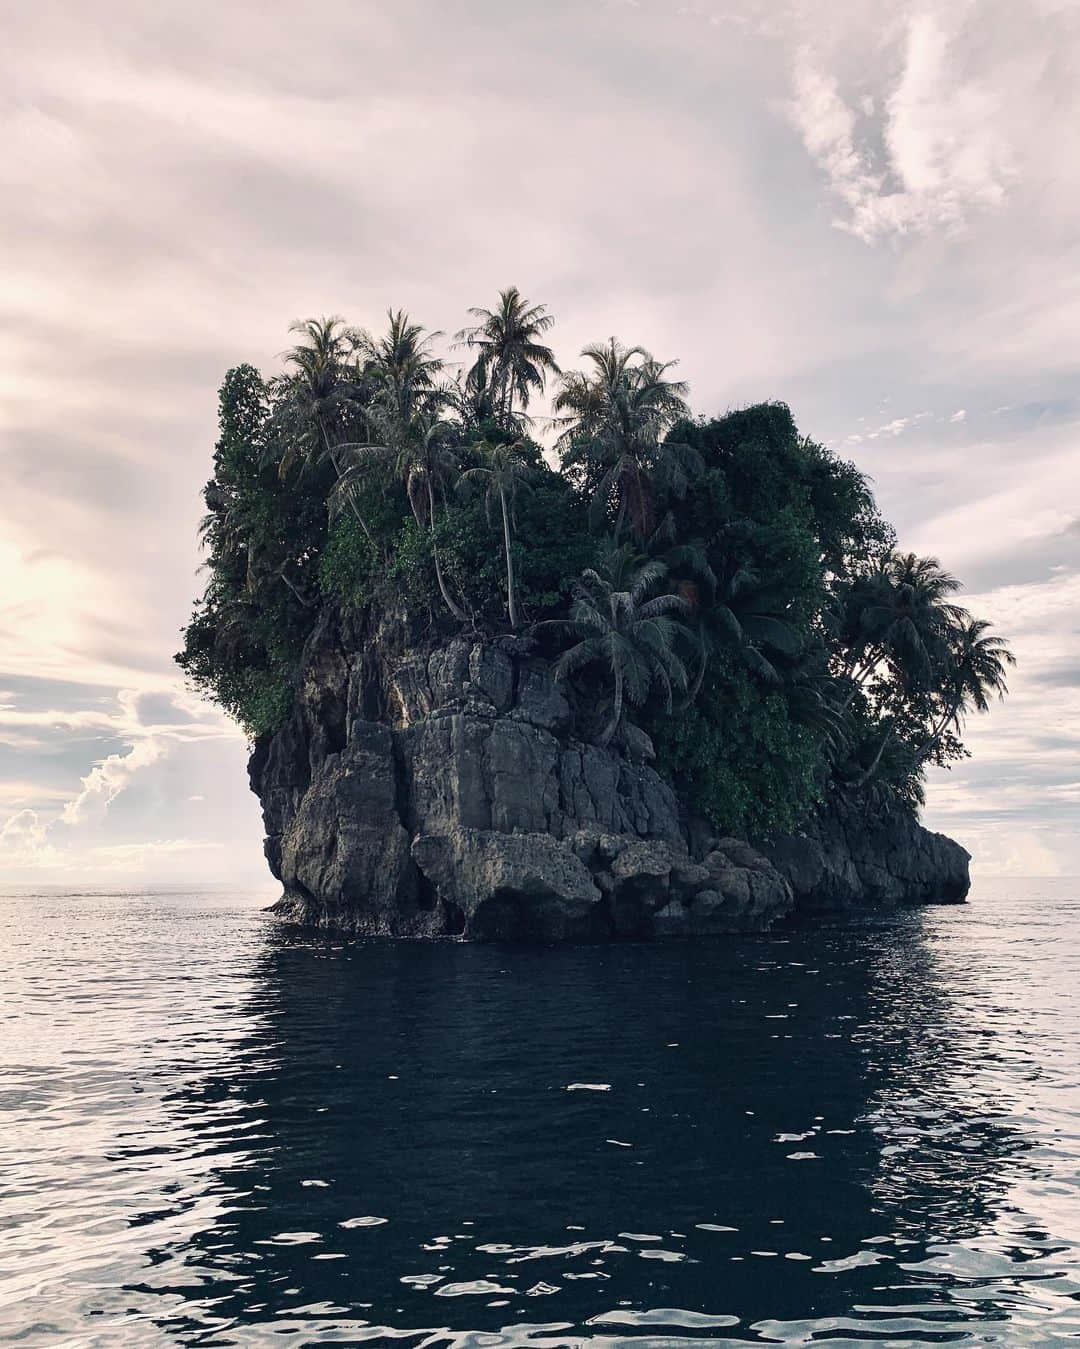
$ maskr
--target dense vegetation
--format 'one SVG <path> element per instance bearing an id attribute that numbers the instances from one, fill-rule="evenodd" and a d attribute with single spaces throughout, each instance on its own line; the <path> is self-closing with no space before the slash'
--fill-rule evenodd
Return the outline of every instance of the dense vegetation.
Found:
<path id="1" fill-rule="evenodd" d="M 599 742 L 640 746 L 642 729 L 653 738 L 662 768 L 692 806 L 720 830 L 752 835 L 791 827 L 822 796 L 834 791 L 919 802 L 924 769 L 964 755 L 960 734 L 965 715 L 1005 691 L 1006 646 L 955 602 L 958 583 L 933 559 L 900 553 L 862 474 L 798 432 L 785 404 L 762 404 L 709 421 L 692 418 L 672 365 L 614 340 L 584 349 L 582 370 L 561 372 L 545 339 L 553 318 L 511 289 L 454 339 L 464 361 L 452 378 L 430 335 L 398 311 L 378 338 L 331 318 L 299 324 L 283 373 L 266 380 L 249 365 L 230 370 L 220 392 L 220 428 L 203 529 L 210 575 L 177 659 L 192 679 L 255 736 L 274 730 L 288 714 L 300 652 L 322 605 L 362 606 L 402 599 L 427 613 L 435 631 L 523 629 L 553 657 Z M 555 469 L 540 447 L 528 406 L 551 382 Z"/>

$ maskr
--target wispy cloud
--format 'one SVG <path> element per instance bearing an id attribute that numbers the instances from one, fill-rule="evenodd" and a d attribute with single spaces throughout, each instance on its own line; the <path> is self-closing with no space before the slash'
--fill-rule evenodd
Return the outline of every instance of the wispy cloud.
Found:
<path id="1" fill-rule="evenodd" d="M 892 236 L 958 233 L 980 213 L 1002 207 L 1031 164 L 1030 112 L 1040 104 L 1049 114 L 1055 97 L 1066 90 L 1047 80 L 1045 43 L 1056 26 L 1061 39 L 1074 34 L 1074 26 L 1064 10 L 1042 14 L 1043 32 L 1035 38 L 1004 15 L 966 4 L 930 4 L 884 8 L 878 50 L 863 51 L 880 71 L 879 86 L 872 95 L 865 92 L 868 66 L 849 72 L 850 94 L 843 91 L 841 77 L 827 66 L 830 59 L 849 66 L 842 44 L 806 40 L 794 54 L 790 113 L 807 149 L 842 209 L 833 223 L 867 243 Z M 1002 42 L 987 41 L 997 22 Z M 1029 6 L 1019 5 L 1011 20 Z"/>

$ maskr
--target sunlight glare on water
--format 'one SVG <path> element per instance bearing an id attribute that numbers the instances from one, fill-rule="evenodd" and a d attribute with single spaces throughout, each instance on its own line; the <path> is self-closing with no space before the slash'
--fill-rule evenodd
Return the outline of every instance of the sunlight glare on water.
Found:
<path id="1" fill-rule="evenodd" d="M 1074 881 L 981 882 L 968 906 L 883 916 L 873 923 L 688 944 L 535 950 L 438 943 L 331 943 L 286 933 L 260 911 L 261 897 L 212 892 L 11 892 L 0 898 L 0 1340 L 32 1345 L 261 1345 L 271 1342 L 482 1346 L 617 1344 L 1058 1344 L 1080 1337 L 1080 1129 L 1077 1070 L 1080 910 Z"/>

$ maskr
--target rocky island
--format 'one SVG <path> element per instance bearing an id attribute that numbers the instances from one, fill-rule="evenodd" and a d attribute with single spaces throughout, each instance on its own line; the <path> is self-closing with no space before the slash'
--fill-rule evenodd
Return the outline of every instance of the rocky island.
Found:
<path id="1" fill-rule="evenodd" d="M 968 853 L 917 823 L 924 770 L 962 755 L 962 717 L 1003 691 L 1008 648 L 956 602 L 957 582 L 933 560 L 901 553 L 860 472 L 799 434 L 784 404 L 757 405 L 708 422 L 690 417 L 684 386 L 644 349 L 611 341 L 585 350 L 586 370 L 563 373 L 542 339 L 552 319 L 510 289 L 457 338 L 468 359 L 453 380 L 423 331 L 398 312 L 378 339 L 329 319 L 304 323 L 284 374 L 267 381 L 248 365 L 229 372 L 221 392 L 221 433 L 206 494 L 210 581 L 187 630 L 179 664 L 252 735 L 250 780 L 264 811 L 267 862 L 284 889 L 277 911 L 294 922 L 356 935 L 559 941 L 695 936 L 763 930 L 798 913 L 962 900 L 968 892 Z M 552 376 L 555 468 L 534 435 L 528 402 Z"/>

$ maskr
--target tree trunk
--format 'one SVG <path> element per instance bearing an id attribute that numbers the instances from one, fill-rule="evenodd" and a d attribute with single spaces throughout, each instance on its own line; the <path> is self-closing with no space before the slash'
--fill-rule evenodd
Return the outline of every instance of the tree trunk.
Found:
<path id="1" fill-rule="evenodd" d="M 849 676 L 853 682 L 853 686 L 844 701 L 841 710 L 846 711 L 865 680 L 873 670 L 880 657 L 872 651 L 869 659 L 854 667 Z"/>
<path id="2" fill-rule="evenodd" d="M 601 744 L 606 746 L 612 739 L 617 731 L 620 724 L 623 710 L 624 690 L 623 670 L 620 662 L 616 661 L 614 667 L 614 678 L 615 686 L 612 719 L 601 738 Z"/>
<path id="3" fill-rule="evenodd" d="M 449 610 L 458 621 L 464 623 L 466 619 L 466 615 L 455 603 L 449 593 L 442 574 L 435 534 L 435 505 L 431 477 L 430 473 L 426 474 L 429 511 L 429 530 L 436 576 L 441 595 Z"/>
<path id="4" fill-rule="evenodd" d="M 500 488 L 500 502 L 502 514 L 507 581 L 508 613 L 512 629 L 518 629 L 519 622 L 514 589 L 514 578 L 510 530 L 507 505 L 504 489 Z"/>
<path id="5" fill-rule="evenodd" d="M 951 722 L 956 718 L 959 711 L 959 703 L 954 703 L 947 714 L 933 731 L 929 737 L 916 751 L 916 762 L 921 764 L 927 755 L 939 741 Z"/>
<path id="6" fill-rule="evenodd" d="M 278 574 L 280 578 L 286 585 L 300 603 L 306 608 L 313 608 L 312 602 L 304 598 L 298 589 L 289 579 L 285 574 L 283 570 L 279 570 Z"/>
<path id="7" fill-rule="evenodd" d="M 852 785 L 854 790 L 860 789 L 868 783 L 876 770 L 886 747 L 893 734 L 893 728 L 890 724 L 870 765 L 856 780 Z"/>
<path id="8" fill-rule="evenodd" d="M 639 542 L 644 542 L 648 532 L 649 520 L 649 509 L 648 492 L 644 473 L 640 465 L 635 462 L 632 474 L 632 480 L 635 498 L 635 506 L 632 512 L 632 518 L 633 526 Z"/>
<path id="9" fill-rule="evenodd" d="M 500 401 L 501 407 L 502 422 L 504 426 L 508 426 L 512 404 L 512 384 L 510 367 L 506 364 L 502 376 L 502 392 Z"/>

